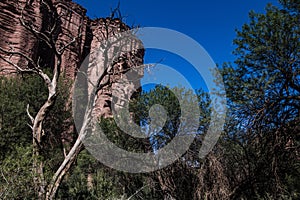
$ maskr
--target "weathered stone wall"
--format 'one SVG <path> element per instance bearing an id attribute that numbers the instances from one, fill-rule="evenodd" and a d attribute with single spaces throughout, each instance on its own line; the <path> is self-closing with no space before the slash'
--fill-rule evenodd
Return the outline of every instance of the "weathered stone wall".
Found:
<path id="1" fill-rule="evenodd" d="M 66 44 L 81 33 L 81 37 L 76 40 L 76 42 L 68 47 L 62 57 L 62 76 L 74 80 L 82 62 L 90 52 L 90 63 L 88 72 L 90 76 L 98 77 L 99 73 L 92 70 L 93 65 L 98 65 L 97 70 L 101 69 L 101 65 L 105 66 L 101 56 L 98 50 L 101 44 L 105 39 L 103 33 L 108 32 L 110 36 L 130 29 L 118 19 L 103 19 L 91 20 L 86 15 L 86 11 L 84 8 L 70 0 L 44 0 L 51 9 L 47 9 L 46 5 L 42 5 L 40 0 L 1 0 L 0 5 L 0 34 L 2 38 L 0 41 L 0 47 L 7 50 L 13 50 L 22 52 L 35 60 L 40 59 L 43 66 L 52 68 L 56 62 L 52 50 L 48 48 L 46 44 L 34 37 L 32 33 L 23 26 L 20 22 L 22 8 L 26 7 L 23 12 L 24 22 L 33 24 L 38 31 L 47 32 L 50 24 L 57 23 L 55 39 L 58 47 L 61 44 Z M 125 75 L 107 75 L 106 79 L 110 82 L 103 90 L 99 91 L 94 115 L 107 117 L 111 116 L 110 105 L 112 98 L 112 89 L 114 88 L 120 92 L 119 99 L 131 97 L 124 95 L 124 91 L 128 92 L 139 85 L 139 79 L 127 85 L 121 84 L 128 82 Z M 131 58 L 129 59 L 116 59 L 114 63 L 114 70 L 118 70 L 126 68 L 131 68 L 135 65 L 141 65 L 143 62 L 144 50 L 129 51 L 121 57 Z M 17 72 L 14 67 L 0 59 L 0 75 L 4 75 L 9 76 Z M 16 56 L 11 56 L 11 61 L 21 66 L 27 66 L 26 61 L 20 57 Z M 137 77 L 143 77 L 143 68 L 137 71 Z M 141 44 L 137 39 L 134 44 L 136 48 L 141 48 Z M 57 16 L 63 16 L 59 18 L 59 24 L 57 21 Z M 10 57 L 0 52 L 2 56 Z M 125 80 L 120 82 L 119 80 Z"/>
<path id="2" fill-rule="evenodd" d="M 65 44 L 69 42 L 74 38 L 81 34 L 81 37 L 74 44 L 69 47 L 63 55 L 62 60 L 62 71 L 64 76 L 74 80 L 77 70 L 85 56 L 84 48 L 86 43 L 89 43 L 89 40 L 91 40 L 91 34 L 88 30 L 87 26 L 89 26 L 90 20 L 86 15 L 86 10 L 79 5 L 70 1 L 56 0 L 54 3 L 54 7 L 55 7 L 59 16 L 63 16 L 61 19 L 61 33 L 59 34 L 58 41 Z M 91 48 L 87 46 L 86 48 Z"/>
<path id="3" fill-rule="evenodd" d="M 140 79 L 143 75 L 143 69 L 141 66 L 143 63 L 144 50 L 141 42 L 129 33 L 130 28 L 118 19 L 113 20 L 109 18 L 104 19 L 102 18 L 92 22 L 92 32 L 95 37 L 91 44 L 90 62 L 87 71 L 88 76 L 93 80 L 97 80 L 98 76 L 104 72 L 104 67 L 107 68 L 113 65 L 113 73 L 106 76 L 102 82 L 109 81 L 109 84 L 99 91 L 98 94 L 94 111 L 94 115 L 110 117 L 112 115 L 111 110 L 111 104 L 113 96 L 114 96 L 114 101 L 116 105 L 122 106 L 122 102 L 130 100 L 130 94 L 134 93 L 135 88 L 139 88 L 140 84 Z M 136 73 L 134 76 L 135 80 L 128 80 L 131 78 L 126 75 L 129 69 L 134 69 Z M 91 92 L 93 86 L 90 85 L 89 92 Z M 114 95 L 111 94 L 113 89 Z M 117 34 L 121 32 L 124 34 Z"/>
<path id="4" fill-rule="evenodd" d="M 2 0 L 0 3 L 0 36 L 1 34 L 0 46 L 5 49 L 8 50 L 18 51 L 32 57 L 36 57 L 37 40 L 25 27 L 21 25 L 20 21 L 21 13 L 23 7 L 27 7 L 23 14 L 26 19 L 31 22 L 35 24 L 36 27 L 41 27 L 42 23 L 42 15 L 39 10 L 39 3 L 36 1 L 31 1 L 30 5 L 27 6 L 26 5 L 26 0 Z M 16 73 L 16 71 L 14 67 L 8 64 L 1 59 L 0 60 L 0 73 L 5 75 L 9 74 Z M 21 66 L 26 65 L 26 61 L 22 58 L 13 56 L 9 58 L 12 62 Z M 6 56 L 7 58 L 10 56 Z"/>

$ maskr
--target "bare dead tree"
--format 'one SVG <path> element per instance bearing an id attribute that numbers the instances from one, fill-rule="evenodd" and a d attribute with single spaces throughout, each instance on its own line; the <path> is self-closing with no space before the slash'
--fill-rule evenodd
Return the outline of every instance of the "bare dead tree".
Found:
<path id="1" fill-rule="evenodd" d="M 52 70 L 52 76 L 47 75 L 43 66 L 40 58 L 34 59 L 29 55 L 20 51 L 17 51 L 12 48 L 6 49 L 0 48 L 1 53 L 0 58 L 13 67 L 19 72 L 23 74 L 34 74 L 42 78 L 48 90 L 48 97 L 38 111 L 33 117 L 29 110 L 29 104 L 27 107 L 27 114 L 31 122 L 30 127 L 32 131 L 34 184 L 39 199 L 54 199 L 62 180 L 73 164 L 76 158 L 83 148 L 83 141 L 91 125 L 93 117 L 93 108 L 97 100 L 97 93 L 109 85 L 112 79 L 128 71 L 128 67 L 123 68 L 120 64 L 116 66 L 116 61 L 121 57 L 125 58 L 127 63 L 131 62 L 130 66 L 136 66 L 137 62 L 128 55 L 131 54 L 136 54 L 140 45 L 137 49 L 136 44 L 132 46 L 132 42 L 138 42 L 129 31 L 126 36 L 117 34 L 116 29 L 112 27 L 108 18 L 105 23 L 101 31 L 102 37 L 98 40 L 101 44 L 101 51 L 100 55 L 104 58 L 100 66 L 102 68 L 101 73 L 96 78 L 92 79 L 87 75 L 87 80 L 91 85 L 92 90 L 89 90 L 89 94 L 88 103 L 85 112 L 81 129 L 78 134 L 76 141 L 51 179 L 49 183 L 45 180 L 44 169 L 45 171 L 45 163 L 40 157 L 43 150 L 43 138 L 45 135 L 44 127 L 45 121 L 57 97 L 58 83 L 61 71 L 62 57 L 66 50 L 72 45 L 76 45 L 76 43 L 81 37 L 81 27 L 79 27 L 78 34 L 67 42 L 57 41 L 57 31 L 60 25 L 60 20 L 66 13 L 57 14 L 56 18 L 53 23 L 48 27 L 47 31 L 42 31 L 32 23 L 27 21 L 24 15 L 26 7 L 30 6 L 30 1 L 22 10 L 20 20 L 21 25 L 38 40 L 43 42 L 54 52 L 55 60 L 55 64 Z M 23 67 L 11 60 L 12 57 L 18 57 L 26 60 L 27 64 Z M 47 8 L 49 12 L 55 12 L 51 6 L 44 1 L 40 2 Z M 117 46 L 118 50 L 114 51 Z M 129 27 L 126 28 L 128 32 Z M 137 66 L 140 68 L 144 66 Z M 73 12 L 71 9 L 69 12 Z"/>
<path id="2" fill-rule="evenodd" d="M 127 72 L 132 68 L 125 67 L 120 69 L 117 61 L 121 58 L 128 59 L 127 61 L 135 70 L 139 70 L 145 66 L 138 64 L 141 63 L 130 58 L 128 54 L 135 54 L 142 48 L 140 43 L 129 29 L 127 27 L 127 32 L 120 33 L 116 33 L 116 31 L 110 22 L 110 19 L 105 19 L 104 25 L 101 31 L 102 37 L 97 39 L 101 47 L 96 53 L 102 61 L 99 61 L 98 65 L 89 64 L 93 67 L 88 67 L 88 72 L 83 71 L 82 73 L 85 74 L 88 84 L 88 100 L 83 119 L 82 125 L 75 143 L 59 168 L 53 177 L 53 178 L 49 185 L 49 190 L 47 194 L 47 199 L 53 199 L 56 191 L 63 177 L 68 171 L 81 150 L 83 145 L 83 141 L 91 128 L 98 120 L 97 116 L 94 116 L 93 110 L 96 103 L 97 103 L 98 93 L 110 84 L 119 76 Z M 96 76 L 88 76 L 96 71 L 101 73 Z"/>
<path id="3" fill-rule="evenodd" d="M 66 50 L 78 40 L 81 36 L 81 28 L 80 26 L 78 35 L 67 42 L 60 41 L 58 46 L 57 35 L 57 28 L 58 30 L 60 19 L 67 13 L 62 13 L 56 16 L 54 23 L 50 25 L 48 31 L 42 31 L 34 24 L 26 20 L 23 13 L 26 12 L 26 7 L 31 6 L 29 1 L 21 10 L 20 24 L 39 41 L 44 42 L 51 51 L 54 52 L 55 62 L 52 72 L 52 77 L 46 74 L 44 66 L 41 66 L 40 56 L 36 61 L 29 55 L 20 51 L 16 51 L 13 47 L 7 50 L 0 47 L 0 52 L 10 57 L 0 55 L 0 58 L 15 68 L 19 72 L 23 74 L 35 74 L 42 78 L 48 90 L 48 97 L 40 108 L 35 116 L 32 116 L 29 111 L 29 104 L 27 107 L 27 114 L 30 120 L 31 124 L 29 125 L 32 131 L 33 157 L 33 166 L 35 191 L 37 192 L 39 199 L 44 199 L 47 190 L 47 185 L 44 174 L 44 161 L 40 159 L 43 143 L 42 137 L 46 135 L 43 125 L 48 114 L 55 102 L 57 95 L 58 83 L 61 71 L 62 56 Z M 13 62 L 11 59 L 13 57 L 18 57 L 27 61 L 27 65 L 21 66 Z M 48 12 L 54 12 L 44 0 L 40 2 L 49 9 Z"/>

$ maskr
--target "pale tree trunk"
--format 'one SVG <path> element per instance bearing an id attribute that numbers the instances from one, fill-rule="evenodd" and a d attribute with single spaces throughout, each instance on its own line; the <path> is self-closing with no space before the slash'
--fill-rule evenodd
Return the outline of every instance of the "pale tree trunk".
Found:
<path id="1" fill-rule="evenodd" d="M 60 73 L 61 58 L 61 54 L 57 54 L 57 62 L 53 72 L 53 76 L 52 80 L 44 73 L 41 71 L 39 71 L 39 75 L 43 77 L 47 85 L 48 91 L 48 97 L 46 101 L 39 110 L 35 117 L 32 117 L 29 112 L 29 109 L 27 109 L 27 113 L 30 118 L 33 125 L 32 127 L 33 145 L 33 162 L 34 178 L 35 190 L 37 193 L 39 199 L 44 199 L 46 192 L 46 187 L 47 185 L 44 174 L 44 162 L 41 154 L 42 148 L 43 143 L 42 138 L 45 134 L 43 128 L 43 124 L 51 108 L 54 104 L 56 99 L 57 93 L 57 86 Z"/>
<path id="2" fill-rule="evenodd" d="M 83 148 L 83 143 L 82 143 L 86 136 L 89 128 L 92 122 L 93 117 L 92 119 L 93 106 L 96 101 L 96 92 L 97 88 L 94 88 L 89 97 L 89 100 L 86 109 L 84 117 L 82 126 L 79 133 L 75 143 L 70 150 L 64 160 L 52 178 L 52 179 L 47 188 L 46 196 L 46 200 L 49 200 L 54 199 L 55 196 L 63 178 L 69 170 L 80 152 Z"/>
<path id="3" fill-rule="evenodd" d="M 86 109 L 82 126 L 75 143 L 65 157 L 63 162 L 52 177 L 48 184 L 46 180 L 44 171 L 45 167 L 45 162 L 42 156 L 44 143 L 43 139 L 45 134 L 43 126 L 48 115 L 55 102 L 57 95 L 58 82 L 61 70 L 61 66 L 62 56 L 66 49 L 76 42 L 77 39 L 81 37 L 81 26 L 78 35 L 71 40 L 73 41 L 65 42 L 60 41 L 59 48 L 55 39 L 55 32 L 58 25 L 59 27 L 58 20 L 49 29 L 50 31 L 46 34 L 37 29 L 30 23 L 23 21 L 25 20 L 23 14 L 25 7 L 22 9 L 20 22 L 27 30 L 35 36 L 37 40 L 42 41 L 51 49 L 53 50 L 55 58 L 55 66 L 53 67 L 51 79 L 43 70 L 44 68 L 40 66 L 40 59 L 34 60 L 28 55 L 22 53 L 11 49 L 7 50 L 0 47 L 0 52 L 1 52 L 11 57 L 16 56 L 25 59 L 28 63 L 27 67 L 22 66 L 22 67 L 15 63 L 7 57 L 5 57 L 0 54 L 0 58 L 15 68 L 18 72 L 25 73 L 34 74 L 42 78 L 48 90 L 48 97 L 35 116 L 32 116 L 29 111 L 29 105 L 27 108 L 27 114 L 31 121 L 30 126 L 32 130 L 33 156 L 33 172 L 34 176 L 33 180 L 38 199 L 54 199 L 58 189 L 64 177 L 68 172 L 79 154 L 83 148 L 83 141 L 87 134 L 88 129 L 93 118 L 92 115 L 93 107 L 97 99 L 97 93 L 110 84 L 110 76 L 118 76 L 123 73 L 125 73 L 127 69 L 121 69 L 116 73 L 112 65 L 112 61 L 132 49 L 128 49 L 128 42 L 125 38 L 125 45 L 121 43 L 123 42 L 124 38 L 115 38 L 115 40 L 101 44 L 105 46 L 102 55 L 104 61 L 100 67 L 102 68 L 102 73 L 95 77 L 95 80 L 87 80 L 94 83 L 92 92 L 90 90 L 88 105 Z M 115 35 L 113 31 L 106 27 L 107 32 L 103 32 L 104 40 Z M 116 46 L 123 50 L 112 55 L 112 48 Z M 44 1 L 40 1 L 49 9 L 52 8 Z M 132 41 L 132 36 L 128 38 Z"/>
<path id="4" fill-rule="evenodd" d="M 35 74 L 40 77 L 41 77 L 47 87 L 48 91 L 48 96 L 45 102 L 39 109 L 36 115 L 32 116 L 29 111 L 29 104 L 27 107 L 27 114 L 30 119 L 31 123 L 29 126 L 32 130 L 33 158 L 33 166 L 32 164 L 34 189 L 37 195 L 38 199 L 45 199 L 48 190 L 47 183 L 45 179 L 44 169 L 45 165 L 42 153 L 44 143 L 43 138 L 45 134 L 43 126 L 48 115 L 55 102 L 57 95 L 58 81 L 60 76 L 61 68 L 61 62 L 62 56 L 64 52 L 71 44 L 75 43 L 76 39 L 80 37 L 82 33 L 78 33 L 78 36 L 69 42 L 67 43 L 60 43 L 61 46 L 58 48 L 54 39 L 54 35 L 58 24 L 56 24 L 58 21 L 50 28 L 51 31 L 47 35 L 34 27 L 32 24 L 25 21 L 24 12 L 26 6 L 31 6 L 31 2 L 27 2 L 23 9 L 21 9 L 21 15 L 20 22 L 23 27 L 35 36 L 37 40 L 42 41 L 54 52 L 55 58 L 55 64 L 53 68 L 52 75 L 53 77 L 51 78 L 45 73 L 40 65 L 40 57 L 36 61 L 30 57 L 32 55 L 27 55 L 19 51 L 15 51 L 13 47 L 8 50 L 4 49 L 0 47 L 0 52 L 1 52 L 9 56 L 7 57 L 0 55 L 0 58 L 6 62 L 14 67 L 18 72 L 31 74 Z M 12 61 L 10 57 L 18 57 L 24 59 L 28 62 L 27 66 L 20 66 Z M 40 2 L 44 4 L 50 9 L 50 6 L 44 1 Z M 71 161 L 75 159 L 72 157 Z"/>
<path id="5" fill-rule="evenodd" d="M 55 199 L 54 198 L 62 180 L 63 180 L 63 178 L 69 170 L 78 155 L 82 149 L 82 142 L 78 140 L 76 142 L 57 171 L 53 177 L 52 180 L 48 186 L 45 200 Z"/>

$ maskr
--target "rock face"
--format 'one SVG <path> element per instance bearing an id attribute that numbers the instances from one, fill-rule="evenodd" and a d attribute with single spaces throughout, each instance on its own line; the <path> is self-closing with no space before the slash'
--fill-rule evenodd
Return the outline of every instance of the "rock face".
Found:
<path id="1" fill-rule="evenodd" d="M 114 101 L 115 107 L 121 108 L 126 100 L 130 99 L 130 94 L 134 92 L 134 88 L 139 88 L 140 84 L 140 79 L 143 74 L 143 69 L 142 67 L 144 51 L 140 41 L 131 35 L 129 31 L 129 27 L 124 24 L 118 19 L 112 20 L 108 18 L 106 19 L 100 19 L 93 21 L 92 26 L 91 25 L 93 36 L 99 36 L 92 40 L 91 47 L 92 50 L 89 57 L 90 62 L 86 73 L 91 77 L 91 80 L 95 80 L 94 84 L 97 84 L 96 81 L 99 75 L 104 71 L 103 66 L 106 67 L 112 66 L 113 70 L 113 74 L 107 75 L 101 83 L 103 83 L 109 80 L 106 86 L 98 92 L 96 104 L 94 110 L 94 115 L 99 116 L 105 116 L 109 117 L 112 115 L 111 110 L 111 102 Z M 126 73 L 129 69 L 133 69 L 131 73 Z M 101 56 L 102 51 L 107 55 Z M 88 91 L 91 92 L 92 88 L 90 87 Z M 136 74 L 132 74 L 133 70 Z M 128 74 L 133 76 L 129 77 Z M 115 33 L 121 33 L 119 35 Z"/>
<path id="2" fill-rule="evenodd" d="M 27 25 L 32 26 L 37 30 L 43 33 L 50 33 L 49 24 L 57 24 L 52 34 L 58 49 L 60 44 L 66 44 L 74 38 L 81 34 L 72 45 L 68 46 L 62 57 L 61 76 L 74 80 L 82 62 L 89 55 L 90 63 L 87 69 L 87 73 L 91 76 L 97 77 L 99 74 L 91 68 L 95 65 L 99 65 L 98 70 L 105 65 L 104 61 L 98 50 L 106 39 L 107 36 L 111 36 L 130 29 L 118 19 L 103 19 L 91 20 L 86 15 L 86 10 L 79 5 L 69 0 L 1 0 L 0 5 L 0 34 L 3 38 L 0 41 L 0 47 L 9 51 L 18 51 L 27 55 L 35 61 L 39 60 L 42 66 L 50 68 L 54 66 L 55 62 L 54 51 L 47 46 L 46 43 L 36 38 L 32 32 L 23 26 L 20 19 Z M 126 75 L 122 76 L 123 70 L 142 65 L 143 61 L 144 51 L 141 44 L 138 40 L 134 40 L 134 48 L 131 46 L 128 52 L 122 53 L 117 58 L 113 52 L 108 52 L 113 70 L 120 73 L 110 74 L 106 75 L 105 80 L 108 80 L 109 84 L 99 91 L 95 111 L 95 115 L 99 116 L 110 117 L 111 113 L 110 107 L 112 99 L 112 91 L 115 91 L 115 95 L 121 99 L 116 101 L 118 105 L 122 105 L 122 99 L 131 97 L 125 94 L 131 94 L 134 88 L 138 87 L 140 83 L 139 78 L 143 77 L 143 68 L 135 71 L 136 81 L 127 81 Z M 10 76 L 17 73 L 16 69 L 6 62 L 0 59 L 0 75 Z M 19 56 L 15 56 L 7 55 L 0 51 L 1 56 L 11 60 L 14 63 L 22 67 L 29 66 L 25 59 Z M 119 44 L 113 45 L 118 46 Z"/>
<path id="3" fill-rule="evenodd" d="M 36 52 L 34 52 L 37 47 L 37 41 L 33 35 L 28 33 L 24 26 L 21 25 L 20 20 L 22 8 L 26 5 L 26 0 L 14 1 L 8 0 L 4 0 L 0 2 L 1 13 L 0 14 L 0 31 L 2 38 L 0 41 L 0 46 L 5 49 L 10 50 L 18 51 L 30 56 L 31 57 L 35 56 Z M 35 23 L 37 27 L 42 27 L 42 16 L 36 4 L 37 3 L 32 3 L 32 6 L 23 12 L 23 16 L 29 20 Z M 0 73 L 5 75 L 17 72 L 14 67 L 0 60 Z M 12 57 L 11 61 L 19 65 L 24 65 L 25 60 L 19 57 Z"/>

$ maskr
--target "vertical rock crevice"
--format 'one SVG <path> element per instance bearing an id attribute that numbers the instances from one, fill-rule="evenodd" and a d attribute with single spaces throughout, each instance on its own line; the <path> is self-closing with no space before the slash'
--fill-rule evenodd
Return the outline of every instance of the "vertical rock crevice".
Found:
<path id="1" fill-rule="evenodd" d="M 102 42 L 106 39 L 103 33 L 108 32 L 107 36 L 112 36 L 117 33 L 130 30 L 130 28 L 119 19 L 103 18 L 92 20 L 86 16 L 86 9 L 70 0 L 44 0 L 46 1 L 33 0 L 29 2 L 25 0 L 19 0 L 11 1 L 5 0 L 0 2 L 0 33 L 3 38 L 0 42 L 0 47 L 7 50 L 20 51 L 35 60 L 39 59 L 42 67 L 51 68 L 55 65 L 54 51 L 47 46 L 46 43 L 34 37 L 34 35 L 21 24 L 20 20 L 23 16 L 25 23 L 34 26 L 37 30 L 47 34 L 52 26 L 56 23 L 56 28 L 52 36 L 58 46 L 66 44 L 81 33 L 81 36 L 75 42 L 67 48 L 62 57 L 61 76 L 69 80 L 75 80 L 79 68 L 83 61 L 89 56 L 89 69 L 94 65 L 103 65 L 98 50 Z M 120 92 L 120 98 L 131 98 L 123 92 L 131 93 L 129 91 L 139 86 L 139 80 L 130 83 L 130 85 L 122 86 L 118 80 L 123 79 L 125 84 L 126 75 L 122 76 L 117 75 L 113 77 L 111 75 L 106 77 L 111 83 L 106 87 L 98 92 L 98 101 L 94 112 L 99 116 L 110 117 L 111 113 L 110 107 L 112 98 L 112 89 L 114 88 Z M 124 58 L 134 57 L 137 62 L 133 63 L 128 59 L 120 59 L 112 64 L 115 70 L 136 67 L 132 65 L 142 65 L 144 53 L 140 44 L 136 43 L 134 47 L 128 47 L 129 51 L 137 47 L 139 48 L 134 52 L 129 52 L 121 56 Z M 1 59 L 0 60 L 0 75 L 9 76 L 17 73 L 16 69 Z M 9 58 L 12 62 L 24 67 L 28 65 L 22 57 L 16 56 L 6 55 L 0 52 L 2 56 Z M 143 70 L 137 70 L 137 77 L 143 77 Z M 89 76 L 97 76 L 97 72 L 89 70 Z"/>

